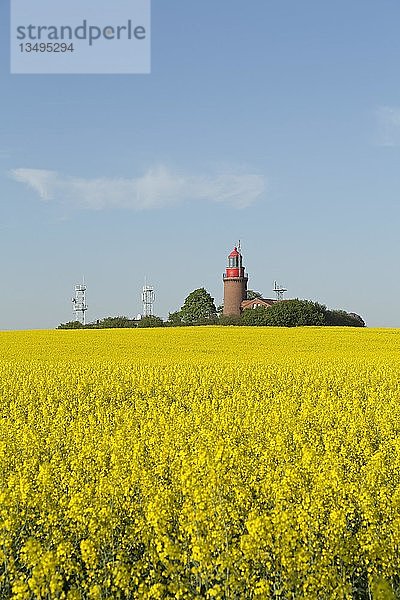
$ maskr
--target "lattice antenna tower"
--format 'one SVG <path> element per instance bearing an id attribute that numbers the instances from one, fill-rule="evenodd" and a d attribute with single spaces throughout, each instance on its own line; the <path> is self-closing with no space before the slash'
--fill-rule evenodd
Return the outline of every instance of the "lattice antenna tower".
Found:
<path id="1" fill-rule="evenodd" d="M 287 292 L 287 289 L 279 285 L 278 284 L 275 280 L 274 283 L 274 291 L 276 295 L 276 300 L 279 301 L 283 300 L 284 298 L 284 293 Z"/>
<path id="2" fill-rule="evenodd" d="M 73 306 L 73 310 L 75 314 L 75 319 L 85 325 L 85 313 L 88 307 L 86 303 L 86 286 L 83 279 L 82 284 L 75 285 L 75 295 L 72 299 Z"/>
<path id="3" fill-rule="evenodd" d="M 156 298 L 153 286 L 145 283 L 142 290 L 143 314 L 144 317 L 153 316 L 153 306 Z"/>

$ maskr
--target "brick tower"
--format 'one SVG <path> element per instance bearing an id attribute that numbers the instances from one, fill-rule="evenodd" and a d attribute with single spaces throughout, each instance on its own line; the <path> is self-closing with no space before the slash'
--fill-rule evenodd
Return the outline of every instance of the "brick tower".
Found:
<path id="1" fill-rule="evenodd" d="M 223 276 L 224 290 L 224 304 L 223 315 L 235 315 L 239 316 L 241 312 L 241 302 L 246 299 L 247 285 L 248 278 L 242 265 L 242 256 L 239 250 L 235 247 L 228 257 L 228 264 L 225 272 Z"/>

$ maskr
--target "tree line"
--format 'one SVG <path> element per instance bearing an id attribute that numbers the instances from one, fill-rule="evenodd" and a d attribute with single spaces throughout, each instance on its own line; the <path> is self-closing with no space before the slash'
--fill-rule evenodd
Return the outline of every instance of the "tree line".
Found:
<path id="1" fill-rule="evenodd" d="M 223 306 L 216 307 L 213 299 L 205 288 L 199 288 L 190 293 L 185 300 L 180 310 L 170 313 L 167 322 L 157 316 L 146 316 L 137 321 L 124 316 L 109 317 L 84 325 L 78 321 L 73 321 L 59 325 L 58 329 L 90 329 L 174 326 L 191 326 L 217 324 L 221 325 L 266 326 L 294 327 L 301 326 L 340 326 L 365 327 L 363 319 L 355 313 L 349 313 L 343 310 L 332 310 L 321 304 L 310 300 L 295 299 L 279 301 L 268 307 L 259 306 L 255 308 L 244 310 L 240 316 L 229 316 L 223 315 Z M 250 289 L 247 294 L 248 299 L 260 298 L 261 294 Z"/>

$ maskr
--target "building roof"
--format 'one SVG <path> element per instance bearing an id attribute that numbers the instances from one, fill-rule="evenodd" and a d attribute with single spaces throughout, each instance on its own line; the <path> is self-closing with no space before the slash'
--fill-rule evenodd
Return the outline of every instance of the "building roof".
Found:
<path id="1" fill-rule="evenodd" d="M 249 309 L 254 308 L 259 306 L 268 307 L 269 307 L 276 303 L 278 301 L 275 299 L 255 298 L 253 299 L 247 299 L 242 301 L 241 304 L 241 309 L 246 310 L 244 309 Z"/>
<path id="2" fill-rule="evenodd" d="M 228 258 L 231 258 L 236 257 L 240 255 L 238 251 L 236 245 L 233 250 L 229 255 Z"/>

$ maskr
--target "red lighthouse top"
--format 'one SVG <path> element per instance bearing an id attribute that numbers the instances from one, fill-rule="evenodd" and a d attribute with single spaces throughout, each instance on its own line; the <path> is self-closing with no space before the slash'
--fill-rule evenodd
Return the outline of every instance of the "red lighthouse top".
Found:
<path id="1" fill-rule="evenodd" d="M 240 252 L 235 245 L 233 250 L 228 257 L 228 264 L 226 270 L 225 278 L 231 278 L 244 277 L 244 268 L 242 265 L 242 256 Z"/>
<path id="2" fill-rule="evenodd" d="M 228 258 L 231 258 L 236 257 L 240 255 L 238 251 L 236 245 L 233 250 L 229 255 Z"/>

